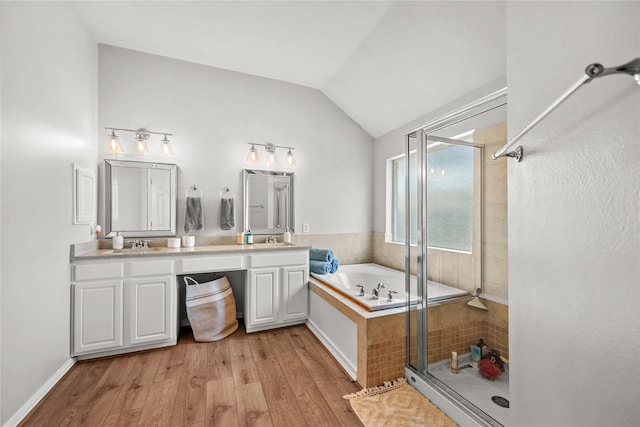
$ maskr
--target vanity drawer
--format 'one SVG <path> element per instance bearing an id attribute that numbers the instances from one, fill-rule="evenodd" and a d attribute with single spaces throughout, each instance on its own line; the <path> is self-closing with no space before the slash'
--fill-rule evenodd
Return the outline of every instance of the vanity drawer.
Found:
<path id="1" fill-rule="evenodd" d="M 208 257 L 193 257 L 177 260 L 177 273 L 183 273 L 207 272 L 214 271 L 223 271 L 242 270 L 244 267 L 244 257 L 240 255 L 236 255 L 232 256 Z"/>
<path id="2" fill-rule="evenodd" d="M 248 263 L 248 267 L 253 268 L 270 267 L 274 266 L 276 267 L 288 265 L 296 265 L 307 264 L 309 261 L 307 251 L 287 251 L 289 252 L 272 253 L 268 253 L 257 255 L 250 255 Z"/>
<path id="3" fill-rule="evenodd" d="M 95 264 L 80 264 L 74 266 L 74 275 L 75 281 L 97 280 L 119 278 L 124 276 L 124 263 L 97 263 Z"/>
<path id="4" fill-rule="evenodd" d="M 169 275 L 173 273 L 173 260 L 155 260 L 153 261 L 138 261 L 127 263 L 125 267 L 127 276 L 146 276 Z"/>

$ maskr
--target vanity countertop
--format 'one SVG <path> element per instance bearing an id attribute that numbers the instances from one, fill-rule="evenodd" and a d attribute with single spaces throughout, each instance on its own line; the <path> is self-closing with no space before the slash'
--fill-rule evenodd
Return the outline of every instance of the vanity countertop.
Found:
<path id="1" fill-rule="evenodd" d="M 119 258 L 128 257 L 171 256 L 192 255 L 241 253 L 246 254 L 258 252 L 302 250 L 309 250 L 311 246 L 298 245 L 291 243 L 258 243 L 250 245 L 216 245 L 175 248 L 161 247 L 152 247 L 145 249 L 131 249 L 129 248 L 120 250 L 108 249 L 99 249 L 81 253 L 72 256 L 71 261 Z"/>

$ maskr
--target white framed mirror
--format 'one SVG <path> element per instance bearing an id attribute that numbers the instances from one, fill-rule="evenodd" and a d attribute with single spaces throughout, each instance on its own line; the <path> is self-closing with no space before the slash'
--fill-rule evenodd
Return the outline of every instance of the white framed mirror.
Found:
<path id="1" fill-rule="evenodd" d="M 247 169 L 243 170 L 243 200 L 244 224 L 245 230 L 251 230 L 253 234 L 281 234 L 288 230 L 294 232 L 295 217 L 294 200 L 294 172 L 287 172 L 269 171 Z"/>
<path id="2" fill-rule="evenodd" d="M 160 237 L 176 235 L 176 224 L 177 168 L 176 164 L 169 164 L 114 160 L 106 159 L 104 166 L 105 184 L 104 188 L 105 200 L 104 207 L 105 237 L 115 236 L 118 232 L 125 237 Z"/>

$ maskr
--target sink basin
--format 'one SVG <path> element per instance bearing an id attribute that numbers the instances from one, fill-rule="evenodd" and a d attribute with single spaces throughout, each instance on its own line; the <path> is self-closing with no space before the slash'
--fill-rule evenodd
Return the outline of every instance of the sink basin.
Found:
<path id="1" fill-rule="evenodd" d="M 105 255 L 125 255 L 140 254 L 144 254 L 158 252 L 170 249 L 165 247 L 151 247 L 149 248 L 135 248 L 137 249 L 128 248 L 117 250 L 113 249 L 104 251 L 102 254 Z"/>
<path id="2" fill-rule="evenodd" d="M 253 244 L 254 247 L 259 248 L 273 248 L 284 247 L 295 246 L 295 244 L 291 243 L 284 243 L 280 242 L 282 243 L 259 243 Z"/>

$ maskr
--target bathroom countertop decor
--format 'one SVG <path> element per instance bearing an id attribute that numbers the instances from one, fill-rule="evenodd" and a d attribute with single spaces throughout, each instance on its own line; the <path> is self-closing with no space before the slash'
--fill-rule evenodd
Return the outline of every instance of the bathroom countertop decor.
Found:
<path id="1" fill-rule="evenodd" d="M 278 250 L 309 250 L 309 246 L 298 245 L 290 243 L 258 243 L 249 245 L 215 245 L 173 248 L 154 246 L 147 248 L 139 248 L 133 249 L 129 248 L 118 250 L 109 248 L 101 249 L 95 249 L 84 252 L 74 253 L 72 248 L 71 261 L 133 257 L 166 256 L 196 255 L 211 254 L 232 254 L 273 251 Z"/>

